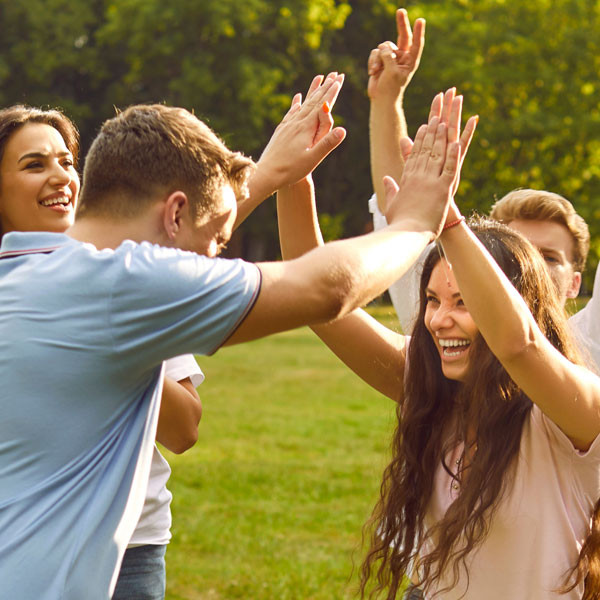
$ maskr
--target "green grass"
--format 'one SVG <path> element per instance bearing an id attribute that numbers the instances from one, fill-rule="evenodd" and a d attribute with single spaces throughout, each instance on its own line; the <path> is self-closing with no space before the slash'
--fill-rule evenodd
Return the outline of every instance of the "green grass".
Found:
<path id="1" fill-rule="evenodd" d="M 395 420 L 393 403 L 368 387 L 340 363 L 307 328 L 219 351 L 215 356 L 198 358 L 207 379 L 199 389 L 204 408 L 198 444 L 181 457 L 165 452 L 173 471 L 169 486 L 173 494 L 173 538 L 167 553 L 167 600 L 219 600 L 239 598 L 257 600 L 329 600 L 354 598 L 357 578 L 352 566 L 360 563 L 361 528 L 376 500 L 381 474 L 388 458 L 390 436 Z M 373 310 L 378 318 L 391 322 L 393 311 L 386 307 Z"/>
<path id="2" fill-rule="evenodd" d="M 213 357 L 198 358 L 207 380 L 199 389 L 205 409 L 197 445 L 181 457 L 164 452 L 174 471 L 169 486 L 173 493 L 173 538 L 167 553 L 167 600 L 341 600 L 355 597 L 357 580 L 355 567 L 361 562 L 361 529 L 377 498 L 381 474 L 389 456 L 389 442 L 395 419 L 393 403 L 372 390 L 339 362 L 308 328 L 220 351 Z M 392 307 L 380 306 L 369 311 L 392 328 L 398 327 Z M 585 302 L 571 303 L 570 310 L 580 308 Z"/>

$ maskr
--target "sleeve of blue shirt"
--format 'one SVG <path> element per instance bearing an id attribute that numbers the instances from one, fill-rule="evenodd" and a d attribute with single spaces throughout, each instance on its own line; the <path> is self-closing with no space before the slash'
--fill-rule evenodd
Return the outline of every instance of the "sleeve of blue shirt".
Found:
<path id="1" fill-rule="evenodd" d="M 115 267 L 117 271 L 113 283 L 109 317 L 115 352 L 122 355 L 133 351 L 144 364 L 157 364 L 166 358 L 186 353 L 199 354 L 212 354 L 230 336 L 252 307 L 260 287 L 260 272 L 256 266 L 241 260 L 213 259 L 193 253 L 164 248 L 145 243 L 140 245 L 126 243 L 120 246 L 115 253 Z"/>

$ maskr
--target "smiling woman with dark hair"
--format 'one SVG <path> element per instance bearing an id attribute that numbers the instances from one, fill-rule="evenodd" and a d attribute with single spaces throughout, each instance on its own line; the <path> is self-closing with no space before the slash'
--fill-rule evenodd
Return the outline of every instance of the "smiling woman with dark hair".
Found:
<path id="1" fill-rule="evenodd" d="M 10 231 L 64 231 L 73 224 L 75 207 L 79 191 L 79 177 L 76 169 L 79 149 L 78 133 L 74 124 L 62 113 L 56 110 L 47 111 L 19 105 L 0 110 L 0 221 L 3 233 Z"/>
<path id="2" fill-rule="evenodd" d="M 384 473 L 379 500 L 365 529 L 370 543 L 361 571 L 361 596 L 396 599 L 409 576 L 428 599 L 502 600 L 595 599 L 600 597 L 600 378 L 585 368 L 570 335 L 565 314 L 540 253 L 521 234 L 493 221 L 472 221 L 469 227 L 452 201 L 438 244 L 429 254 L 421 276 L 419 316 L 410 337 L 389 330 L 360 309 L 340 320 L 312 329 L 355 372 L 376 389 L 396 401 L 398 422 L 392 445 L 393 457 Z M 310 179 L 279 191 L 278 207 L 283 258 L 295 257 L 322 243 Z M 389 177 L 386 181 L 387 199 L 406 193 L 403 178 L 423 164 L 437 160 L 440 150 L 420 129 L 398 188 Z M 453 104 L 448 128 L 457 136 L 461 102 Z M 466 149 L 472 129 L 460 142 Z"/>

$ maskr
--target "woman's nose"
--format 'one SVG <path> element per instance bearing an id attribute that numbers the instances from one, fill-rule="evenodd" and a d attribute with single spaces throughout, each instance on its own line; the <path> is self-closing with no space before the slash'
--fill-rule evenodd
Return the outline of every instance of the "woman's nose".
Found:
<path id="1" fill-rule="evenodd" d="M 50 182 L 54 185 L 63 186 L 69 184 L 73 178 L 72 173 L 61 165 L 57 163 L 53 166 L 52 171 L 50 177 Z"/>
<path id="2" fill-rule="evenodd" d="M 432 329 L 437 330 L 445 328 L 451 327 L 453 322 L 451 312 L 447 307 L 440 306 L 435 312 L 431 319 L 430 325 Z"/>

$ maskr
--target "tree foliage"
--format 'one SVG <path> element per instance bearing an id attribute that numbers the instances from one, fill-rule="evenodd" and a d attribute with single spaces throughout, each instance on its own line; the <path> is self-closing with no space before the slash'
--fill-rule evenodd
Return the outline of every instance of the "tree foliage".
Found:
<path id="1" fill-rule="evenodd" d="M 366 61 L 369 51 L 384 39 L 394 39 L 394 3 L 387 0 L 174 0 L 87 0 L 78 4 L 59 0 L 0 1 L 0 104 L 21 102 L 62 107 L 80 126 L 85 149 L 102 121 L 119 108 L 135 102 L 165 102 L 186 107 L 205 119 L 231 146 L 256 157 L 288 107 L 294 91 L 305 91 L 314 73 L 334 70 L 346 73 L 346 82 L 335 111 L 337 121 L 349 130 L 345 143 L 316 171 L 319 204 L 330 232 L 350 235 L 362 232 L 369 221 L 365 203 L 371 192 L 368 152 L 368 100 L 366 96 Z M 411 133 L 426 118 L 431 97 L 438 91 L 454 85 L 465 95 L 465 111 L 480 114 L 480 126 L 465 165 L 458 199 L 464 208 L 487 212 L 494 199 L 517 187 L 545 188 L 566 195 L 588 221 L 593 235 L 594 264 L 600 254 L 600 98 L 597 74 L 600 70 L 600 2 L 596 0 L 531 0 L 525 4 L 505 0 L 407 1 L 410 18 L 427 18 L 426 47 L 420 67 L 406 95 L 405 107 Z M 249 258 L 275 258 L 277 249 L 273 202 L 267 202 L 248 223 L 240 250 Z"/>

